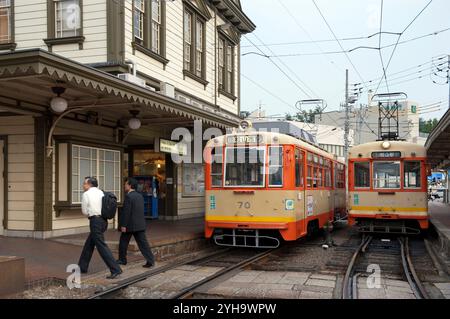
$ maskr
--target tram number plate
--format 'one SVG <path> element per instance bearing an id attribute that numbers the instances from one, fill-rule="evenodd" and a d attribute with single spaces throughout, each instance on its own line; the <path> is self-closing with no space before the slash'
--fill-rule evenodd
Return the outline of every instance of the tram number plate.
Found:
<path id="1" fill-rule="evenodd" d="M 245 208 L 246 209 L 250 209 L 251 207 L 251 206 L 250 202 L 238 202 L 239 209 Z"/>
<path id="2" fill-rule="evenodd" d="M 230 144 L 256 144 L 261 142 L 261 136 L 259 135 L 240 135 L 238 136 L 231 136 L 227 138 L 227 143 Z"/>

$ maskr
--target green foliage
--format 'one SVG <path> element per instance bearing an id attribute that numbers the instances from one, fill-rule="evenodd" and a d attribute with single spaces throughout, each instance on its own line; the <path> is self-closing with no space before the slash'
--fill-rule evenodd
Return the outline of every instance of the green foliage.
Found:
<path id="1" fill-rule="evenodd" d="M 286 120 L 291 121 L 296 121 L 308 123 L 314 123 L 315 121 L 315 116 L 319 114 L 323 114 L 319 106 L 314 109 L 310 109 L 309 111 L 303 110 L 301 112 L 297 112 L 295 115 L 287 114 L 286 115 Z"/>
<path id="2" fill-rule="evenodd" d="M 419 131 L 422 133 L 427 133 L 427 134 L 431 133 L 434 128 L 435 128 L 439 121 L 435 118 L 433 119 L 425 120 L 422 118 L 420 118 L 419 121 Z"/>

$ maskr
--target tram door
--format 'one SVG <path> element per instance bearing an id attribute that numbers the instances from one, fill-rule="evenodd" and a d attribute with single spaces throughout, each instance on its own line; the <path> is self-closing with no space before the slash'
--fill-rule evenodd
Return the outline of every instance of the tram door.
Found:
<path id="1" fill-rule="evenodd" d="M 5 209 L 4 200 L 5 202 L 4 193 L 4 178 L 5 160 L 4 147 L 5 145 L 4 140 L 0 139 L 0 235 L 3 235 L 4 230 L 3 221 L 5 216 L 4 207 Z"/>
<path id="2" fill-rule="evenodd" d="M 299 207 L 301 207 L 297 213 L 297 220 L 300 220 L 300 229 L 297 229 L 298 234 L 304 233 L 306 230 L 307 206 L 307 201 L 308 199 L 306 191 L 306 174 L 305 167 L 306 153 L 300 149 L 296 148 L 295 155 L 295 161 L 296 187 L 298 190 L 298 200 L 300 203 Z"/>

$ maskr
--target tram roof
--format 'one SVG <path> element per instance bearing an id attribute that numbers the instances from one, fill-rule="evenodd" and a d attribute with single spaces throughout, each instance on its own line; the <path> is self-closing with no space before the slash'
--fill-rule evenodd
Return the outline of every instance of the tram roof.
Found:
<path id="1" fill-rule="evenodd" d="M 291 136 L 284 134 L 271 132 L 251 131 L 246 131 L 242 132 L 239 132 L 228 134 L 214 138 L 207 143 L 206 147 L 213 147 L 229 145 L 237 145 L 235 144 L 228 143 L 227 138 L 235 136 L 254 136 L 258 135 L 263 137 L 262 141 L 260 141 L 259 145 L 275 144 L 282 145 L 295 145 L 299 146 L 303 149 L 316 153 L 318 155 L 343 163 L 343 162 L 337 159 L 334 154 L 329 153 L 316 146 Z M 249 144 L 250 146 L 254 146 L 259 144 Z M 278 137 L 277 141 L 273 140 Z"/>
<path id="2" fill-rule="evenodd" d="M 385 149 L 381 146 L 385 141 L 377 141 L 358 145 L 350 148 L 349 153 L 349 158 L 371 158 L 373 152 L 388 152 L 399 151 L 402 153 L 402 157 L 411 157 L 411 153 L 415 152 L 415 157 L 426 157 L 426 148 L 420 145 L 408 142 L 400 141 L 388 141 L 391 145 L 389 149 Z"/>

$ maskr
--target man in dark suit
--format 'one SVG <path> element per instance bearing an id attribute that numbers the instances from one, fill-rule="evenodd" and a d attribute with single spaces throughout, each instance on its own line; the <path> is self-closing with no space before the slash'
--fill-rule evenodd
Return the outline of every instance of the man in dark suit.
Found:
<path id="1" fill-rule="evenodd" d="M 119 220 L 119 228 L 122 234 L 121 235 L 119 246 L 119 259 L 117 262 L 121 265 L 127 265 L 127 251 L 131 237 L 134 237 L 139 248 L 142 254 L 145 258 L 147 262 L 143 267 L 146 268 L 150 268 L 154 266 L 155 260 L 149 244 L 147 240 L 145 231 L 146 229 L 146 223 L 144 213 L 144 201 L 143 196 L 136 191 L 138 184 L 137 180 L 133 178 L 129 178 L 125 183 L 125 192 L 127 193 Z"/>

